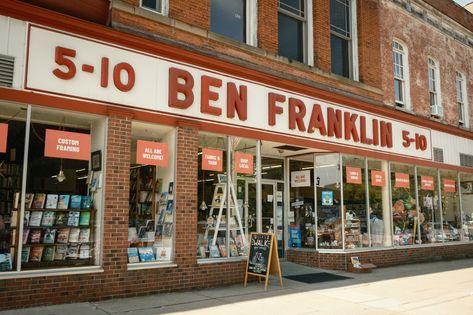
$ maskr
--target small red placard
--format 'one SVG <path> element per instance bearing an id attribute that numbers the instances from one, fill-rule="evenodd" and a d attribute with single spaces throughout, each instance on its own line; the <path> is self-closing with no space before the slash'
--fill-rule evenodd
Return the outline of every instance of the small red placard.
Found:
<path id="1" fill-rule="evenodd" d="M 49 157 L 63 158 L 67 159 L 86 160 L 90 160 L 90 154 L 91 138 L 89 134 L 61 131 L 57 130 L 47 129 L 46 131 L 44 156 Z"/>
<path id="2" fill-rule="evenodd" d="M 8 128 L 8 124 L 6 124 L 2 123 L 1 125 L 0 123 L 0 151 L 1 153 L 5 153 L 7 149 L 7 144 Z"/>
<path id="3" fill-rule="evenodd" d="M 433 177 L 427 176 L 421 176 L 421 189 L 424 190 L 434 190 L 434 181 Z"/>
<path id="4" fill-rule="evenodd" d="M 237 173 L 250 174 L 251 176 L 254 172 L 254 170 L 253 155 L 248 153 L 236 152 L 234 156 L 235 169 Z"/>
<path id="5" fill-rule="evenodd" d="M 409 174 L 404 173 L 400 173 L 396 172 L 395 175 L 395 188 L 410 188 L 410 183 Z"/>
<path id="6" fill-rule="evenodd" d="M 445 179 L 443 181 L 443 191 L 446 192 L 450 192 L 455 193 L 456 191 L 456 182 L 455 180 Z"/>
<path id="7" fill-rule="evenodd" d="M 383 171 L 373 170 L 371 172 L 371 185 L 374 186 L 385 186 L 386 181 L 385 178 L 385 174 Z"/>
<path id="8" fill-rule="evenodd" d="M 203 148 L 202 151 L 202 170 L 208 170 L 213 171 L 222 172 L 223 168 L 223 153 L 221 150 L 217 150 L 213 149 Z"/>
<path id="9" fill-rule="evenodd" d="M 346 182 L 348 183 L 357 184 L 361 184 L 362 182 L 362 175 L 361 168 L 348 167 L 347 165 L 346 170 Z"/>
<path id="10" fill-rule="evenodd" d="M 164 143 L 155 142 L 151 141 L 137 140 L 136 163 L 139 164 L 152 165 L 164 167 L 168 167 L 168 145 Z"/>

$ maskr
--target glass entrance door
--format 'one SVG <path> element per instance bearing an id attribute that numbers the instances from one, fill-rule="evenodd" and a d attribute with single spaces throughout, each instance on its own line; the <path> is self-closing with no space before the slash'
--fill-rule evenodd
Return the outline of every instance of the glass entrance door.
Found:
<path id="1" fill-rule="evenodd" d="M 280 184 L 280 188 L 278 191 L 278 183 L 274 182 L 263 182 L 262 185 L 262 232 L 270 232 L 274 233 L 278 242 L 278 253 L 280 258 L 283 258 L 284 248 L 284 238 L 283 215 L 283 184 Z"/>

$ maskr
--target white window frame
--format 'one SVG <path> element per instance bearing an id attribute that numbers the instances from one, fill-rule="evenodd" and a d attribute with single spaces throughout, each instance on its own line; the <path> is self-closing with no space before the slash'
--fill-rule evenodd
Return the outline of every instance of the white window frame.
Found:
<path id="1" fill-rule="evenodd" d="M 154 9 L 149 7 L 143 6 L 143 0 L 140 0 L 139 6 L 144 9 L 147 10 L 160 14 L 164 16 L 168 16 L 169 10 L 169 0 L 161 0 L 161 8 L 154 8 Z"/>
<path id="2" fill-rule="evenodd" d="M 356 0 L 348 0 L 350 7 L 350 31 L 351 29 L 350 35 L 352 36 L 348 37 L 344 36 L 344 35 L 331 30 L 331 25 L 330 28 L 330 32 L 331 34 L 349 41 L 349 77 L 355 81 L 359 81 L 359 73 L 358 50 L 357 22 L 357 14 L 356 7 L 357 3 Z"/>
<path id="3" fill-rule="evenodd" d="M 304 0 L 304 19 L 300 16 L 290 12 L 280 7 L 280 1 L 278 0 L 278 12 L 294 18 L 300 21 L 302 21 L 303 25 L 303 62 L 310 66 L 314 66 L 313 36 L 313 0 Z"/>
<path id="4" fill-rule="evenodd" d="M 406 109 L 411 109 L 410 87 L 409 72 L 408 51 L 405 44 L 401 41 L 395 38 L 392 43 L 393 59 L 393 80 L 402 80 L 403 98 L 403 102 L 399 102 L 395 97 L 395 104 Z M 394 57 L 395 54 L 399 54 L 402 61 L 402 78 L 396 76 L 396 72 L 395 69 L 396 65 L 396 61 Z M 394 47 L 396 45 L 399 47 Z"/>
<path id="5" fill-rule="evenodd" d="M 258 0 L 246 0 L 246 44 L 256 47 L 258 46 L 257 30 L 258 28 Z"/>
<path id="6" fill-rule="evenodd" d="M 458 106 L 459 116 L 459 124 L 467 129 L 469 126 L 469 118 L 468 101 L 466 89 L 466 81 L 465 76 L 462 72 L 456 71 L 456 78 L 455 82 L 456 88 L 456 101 Z M 461 113 L 464 119 L 460 119 L 460 115 Z"/>
<path id="7" fill-rule="evenodd" d="M 430 57 L 428 57 L 428 81 L 429 99 L 429 103 L 431 107 L 434 106 L 439 106 L 443 109 L 442 102 L 441 94 L 440 77 L 440 73 L 439 66 L 438 62 L 434 59 Z M 431 93 L 434 93 L 436 102 L 435 104 L 432 104 L 431 99 Z M 433 78 L 432 76 L 433 73 Z"/>

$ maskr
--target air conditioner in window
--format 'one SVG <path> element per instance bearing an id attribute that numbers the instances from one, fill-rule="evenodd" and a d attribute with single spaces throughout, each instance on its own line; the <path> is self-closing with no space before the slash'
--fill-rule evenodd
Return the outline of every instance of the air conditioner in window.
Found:
<path id="1" fill-rule="evenodd" d="M 439 105 L 434 105 L 430 107 L 431 109 L 431 115 L 437 117 L 442 117 L 443 115 L 443 107 Z"/>

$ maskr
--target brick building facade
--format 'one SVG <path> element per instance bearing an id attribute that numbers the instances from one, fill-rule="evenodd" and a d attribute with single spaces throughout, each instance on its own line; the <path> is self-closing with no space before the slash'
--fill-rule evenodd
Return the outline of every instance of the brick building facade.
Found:
<path id="1" fill-rule="evenodd" d="M 5 148 L 0 144 L 0 158 L 9 166 L 1 172 L 12 181 L 3 182 L 5 207 L 1 210 L 6 237 L 1 238 L 0 309 L 103 299 L 208 287 L 242 282 L 246 264 L 247 237 L 250 232 L 275 231 L 281 257 L 301 264 L 345 271 L 353 255 L 382 266 L 473 256 L 473 188 L 471 120 L 473 116 L 470 74 L 473 17 L 455 4 L 435 1 L 305 0 L 297 5 L 274 0 L 242 1 L 244 10 L 232 17 L 244 18 L 245 40 L 238 41 L 213 31 L 211 10 L 214 1 L 150 1 L 126 0 L 70 2 L 29 0 L 0 3 L 1 56 L 13 75 L 2 74 L 0 93 L 0 126 Z M 84 148 L 93 155 L 84 161 L 69 153 L 44 154 L 47 131 L 53 129 L 65 136 L 89 135 L 90 144 Z M 300 62 L 282 55 L 286 48 L 277 27 L 286 18 L 301 24 Z M 393 68 L 393 40 L 402 45 L 403 58 L 403 102 L 396 105 Z M 466 116 L 459 127 L 456 72 L 463 74 L 463 103 Z M 86 241 L 58 240 L 60 230 L 89 230 Z M 88 224 L 56 223 L 61 212 L 70 218 L 77 212 L 90 214 Z M 93 205 L 46 205 L 55 198 L 79 196 Z M 443 115 L 433 115 L 428 93 L 440 95 Z M 429 91 L 428 56 L 437 62 L 439 72 L 432 72 L 435 91 Z M 139 163 L 140 145 L 164 147 L 165 151 L 140 152 L 149 163 Z M 249 173 L 236 169 L 243 162 L 237 153 L 252 160 Z M 48 243 L 45 235 L 55 228 L 57 235 Z M 49 226 L 43 219 L 50 212 L 55 219 Z M 215 168 L 205 166 L 215 153 Z M 433 148 L 442 150 L 442 161 L 437 159 Z M 222 186 L 226 194 L 218 194 L 216 188 Z M 41 212 L 39 223 L 30 222 Z M 347 50 L 334 51 L 338 43 Z M 43 206 L 35 205 L 42 194 Z M 57 253 L 65 245 L 66 255 Z M 50 260 L 46 249 L 54 251 Z"/>

